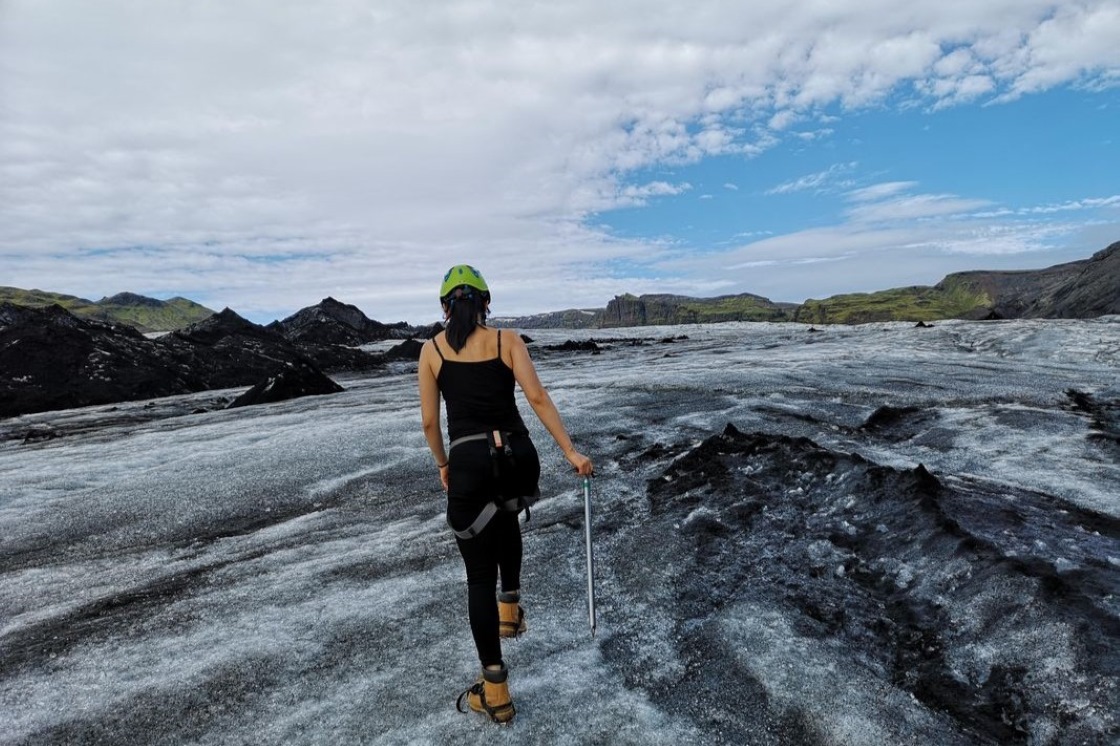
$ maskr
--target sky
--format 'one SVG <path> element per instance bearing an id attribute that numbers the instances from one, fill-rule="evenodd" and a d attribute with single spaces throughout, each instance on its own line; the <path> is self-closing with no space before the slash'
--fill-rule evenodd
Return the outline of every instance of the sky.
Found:
<path id="1" fill-rule="evenodd" d="M 381 321 L 430 322 L 439 318 L 438 287 L 448 266 L 469 262 L 487 277 L 499 317 L 604 304 L 624 292 L 704 296 L 748 292 L 787 302 L 938 281 L 950 272 L 972 269 L 1030 269 L 1085 258 L 1120 238 L 1120 0 L 1053 3 L 1034 0 L 756 0 L 527 2 L 523 0 L 99 1 L 0 0 L 0 284 L 98 298 L 127 290 L 163 299 L 179 295 L 265 323 L 332 296 Z"/>

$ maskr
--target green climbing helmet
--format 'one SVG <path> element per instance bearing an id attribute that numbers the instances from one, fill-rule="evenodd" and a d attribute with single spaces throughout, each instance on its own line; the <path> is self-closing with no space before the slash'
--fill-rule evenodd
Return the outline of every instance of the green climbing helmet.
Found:
<path id="1" fill-rule="evenodd" d="M 467 286 L 483 292 L 485 298 L 489 297 L 488 287 L 480 272 L 470 265 L 463 264 L 452 267 L 444 276 L 439 295 L 441 300 L 446 299 L 453 291 L 462 286 Z"/>

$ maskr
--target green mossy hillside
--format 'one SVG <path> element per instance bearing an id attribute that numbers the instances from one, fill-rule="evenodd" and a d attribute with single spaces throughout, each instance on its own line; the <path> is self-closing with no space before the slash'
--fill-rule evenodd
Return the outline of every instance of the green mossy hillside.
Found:
<path id="1" fill-rule="evenodd" d="M 154 332 L 176 330 L 205 319 L 215 313 L 210 309 L 184 298 L 175 297 L 162 302 L 158 305 L 133 305 L 110 303 L 96 304 L 101 310 L 102 318 L 120 323 L 125 323 L 144 331 Z"/>
<path id="2" fill-rule="evenodd" d="M 913 286 L 868 293 L 843 294 L 820 300 L 811 299 L 804 302 L 793 314 L 793 320 L 804 323 L 823 324 L 837 323 L 846 324 L 892 321 L 926 322 L 954 318 L 983 318 L 993 304 L 986 293 L 959 282 L 946 282 L 936 286 Z"/>
<path id="3" fill-rule="evenodd" d="M 666 294 L 653 294 L 638 296 L 626 294 L 614 297 L 599 316 L 598 327 L 617 327 L 711 323 L 729 321 L 789 321 L 792 304 L 776 304 L 763 297 L 750 294 L 728 295 L 709 298 L 699 298 Z"/>
<path id="4" fill-rule="evenodd" d="M 129 293 L 123 293 L 95 302 L 75 296 L 38 290 L 27 290 L 11 287 L 0 287 L 0 302 L 9 302 L 21 306 L 38 308 L 56 304 L 81 317 L 133 326 L 143 332 L 157 332 L 170 331 L 188 326 L 209 317 L 214 313 L 211 309 L 184 298 L 178 297 L 163 301 Z"/>
<path id="5" fill-rule="evenodd" d="M 788 321 L 791 315 L 784 309 L 776 306 L 768 300 L 747 295 L 733 295 L 701 300 L 697 299 L 690 299 L 680 304 L 678 313 L 686 317 L 691 317 L 689 323 L 712 323 L 724 321 Z"/>
<path id="6" fill-rule="evenodd" d="M 76 314 L 81 310 L 96 307 L 91 301 L 74 296 L 38 290 L 26 290 L 18 288 L 0 286 L 0 302 L 10 302 L 17 305 L 37 308 L 56 304 Z"/>

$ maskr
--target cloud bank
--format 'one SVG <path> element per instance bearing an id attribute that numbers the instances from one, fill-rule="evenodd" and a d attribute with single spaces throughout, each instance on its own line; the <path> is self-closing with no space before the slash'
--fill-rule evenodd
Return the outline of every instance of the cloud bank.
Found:
<path id="1" fill-rule="evenodd" d="M 0 17 L 0 283 L 95 295 L 126 289 L 154 294 L 178 293 L 266 320 L 333 294 L 382 319 L 431 319 L 438 279 L 447 265 L 467 260 L 485 269 L 500 311 L 524 312 L 603 303 L 611 294 L 659 282 L 657 271 L 675 267 L 680 288 L 694 292 L 725 286 L 726 275 L 705 273 L 747 261 L 804 262 L 804 236 L 777 237 L 695 262 L 656 241 L 619 239 L 600 228 L 593 216 L 690 191 L 692 184 L 639 174 L 716 157 L 751 159 L 793 141 L 827 136 L 832 118 L 869 107 L 997 104 L 1063 85 L 1099 92 L 1120 84 L 1120 6 L 1110 0 L 1065 3 L 1013 0 L 968 4 L 874 0 L 649 3 L 458 1 L 430 5 L 403 0 L 295 2 L 100 3 L 8 1 Z M 924 243 L 963 248 L 961 233 L 927 225 L 933 217 L 960 220 L 988 205 L 984 197 L 915 193 L 911 185 L 883 184 L 853 195 L 844 224 L 810 233 L 833 256 Z M 834 173 L 791 177 L 774 194 L 846 185 L 843 165 Z M 1116 210 L 1114 195 L 1086 195 L 1098 208 Z M 971 226 L 973 240 L 1000 229 L 990 214 L 984 227 Z"/>

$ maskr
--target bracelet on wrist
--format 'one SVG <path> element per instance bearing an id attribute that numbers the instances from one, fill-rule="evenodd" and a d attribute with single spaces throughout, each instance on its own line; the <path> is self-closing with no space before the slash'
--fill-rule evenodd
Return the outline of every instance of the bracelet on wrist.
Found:
<path id="1" fill-rule="evenodd" d="M 446 468 L 449 464 L 449 462 L 445 462 L 442 464 L 437 464 L 437 468 L 440 469 Z"/>

